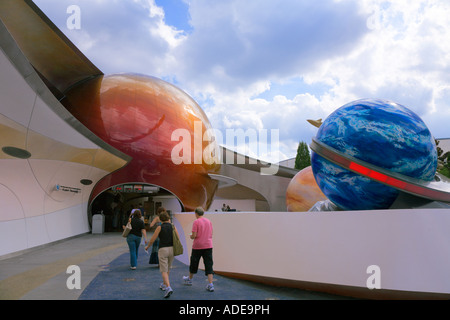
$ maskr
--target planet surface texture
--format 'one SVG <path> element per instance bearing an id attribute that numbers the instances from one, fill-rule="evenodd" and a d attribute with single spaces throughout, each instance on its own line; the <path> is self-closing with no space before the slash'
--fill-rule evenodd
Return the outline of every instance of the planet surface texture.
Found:
<path id="1" fill-rule="evenodd" d="M 390 101 L 371 99 L 365 99 L 351 102 L 335 110 L 323 123 L 317 132 L 316 139 L 326 145 L 344 154 L 358 159 L 387 170 L 425 181 L 433 180 L 436 172 L 437 164 L 437 152 L 434 138 L 425 124 L 417 114 L 402 105 Z M 338 166 L 312 151 L 311 164 L 315 180 L 320 188 L 327 198 L 343 210 L 365 210 L 388 209 L 401 191 Z"/>
<path id="2" fill-rule="evenodd" d="M 311 166 L 308 166 L 297 173 L 292 179 L 289 184 L 287 188 L 286 195 L 286 206 L 288 212 L 304 212 L 308 211 L 311 207 L 319 201 L 322 201 L 327 199 L 315 181 Z"/>

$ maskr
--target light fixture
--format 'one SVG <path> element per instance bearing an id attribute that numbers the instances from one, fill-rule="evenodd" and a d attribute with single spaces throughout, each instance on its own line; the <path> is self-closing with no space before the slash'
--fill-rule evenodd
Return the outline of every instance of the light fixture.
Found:
<path id="1" fill-rule="evenodd" d="M 93 182 L 92 180 L 88 179 L 83 179 L 79 181 L 81 182 L 80 183 L 87 186 L 87 185 L 91 185 Z"/>
<path id="2" fill-rule="evenodd" d="M 15 147 L 7 146 L 2 148 L 2 151 L 6 154 L 12 157 L 23 159 L 27 159 L 31 157 L 31 153 L 24 149 L 19 148 Z"/>

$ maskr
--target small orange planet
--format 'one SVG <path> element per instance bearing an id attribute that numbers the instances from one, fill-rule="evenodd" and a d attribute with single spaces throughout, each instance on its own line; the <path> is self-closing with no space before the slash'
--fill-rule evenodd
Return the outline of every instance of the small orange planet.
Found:
<path id="1" fill-rule="evenodd" d="M 327 198 L 322 192 L 316 182 L 313 174 L 311 166 L 309 166 L 300 171 L 293 177 L 288 186 L 286 193 L 286 201 L 287 211 L 292 212 L 302 212 L 307 211 L 315 204 L 319 201 L 327 200 Z"/>

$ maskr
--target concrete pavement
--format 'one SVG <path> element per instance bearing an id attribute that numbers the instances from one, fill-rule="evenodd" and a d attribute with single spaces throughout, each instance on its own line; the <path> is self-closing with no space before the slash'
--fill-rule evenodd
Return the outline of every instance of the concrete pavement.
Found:
<path id="1" fill-rule="evenodd" d="M 145 252 L 142 245 L 140 249 L 137 270 L 130 270 L 128 247 L 125 240 L 120 233 L 105 233 L 103 234 L 86 234 L 22 252 L 14 256 L 0 257 L 0 300 L 163 300 L 163 293 L 159 288 L 162 278 L 157 266 L 148 264 L 149 257 Z M 346 298 L 332 295 L 289 288 L 274 287 L 215 275 L 214 281 L 215 291 L 211 293 L 205 290 L 206 278 L 201 269 L 195 277 L 193 286 L 189 287 L 183 285 L 182 276 L 188 274 L 188 266 L 175 259 L 170 275 L 171 285 L 174 291 L 169 300 L 333 300 Z M 76 274 L 67 269 L 71 264 L 79 267 L 80 288 L 68 289 L 67 281 L 71 287 L 75 283 L 71 277 Z"/>

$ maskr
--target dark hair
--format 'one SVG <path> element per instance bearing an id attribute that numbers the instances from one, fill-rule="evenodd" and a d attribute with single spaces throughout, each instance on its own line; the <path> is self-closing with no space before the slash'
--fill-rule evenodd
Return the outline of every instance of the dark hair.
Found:
<path id="1" fill-rule="evenodd" d="M 202 207 L 197 207 L 195 210 L 195 214 L 196 212 L 199 216 L 203 216 L 204 212 L 203 208 Z"/>
<path id="2" fill-rule="evenodd" d="M 162 212 L 166 212 L 166 209 L 163 207 L 159 207 L 157 210 L 156 214 L 159 216 Z"/>
<path id="3" fill-rule="evenodd" d="M 165 211 L 164 211 L 160 213 L 159 217 L 162 222 L 170 221 L 169 220 L 170 218 L 168 213 Z"/>
<path id="4" fill-rule="evenodd" d="M 140 218 L 142 217 L 141 212 L 139 209 L 135 209 L 133 213 L 132 212 L 132 217 L 135 218 L 141 219 Z"/>

